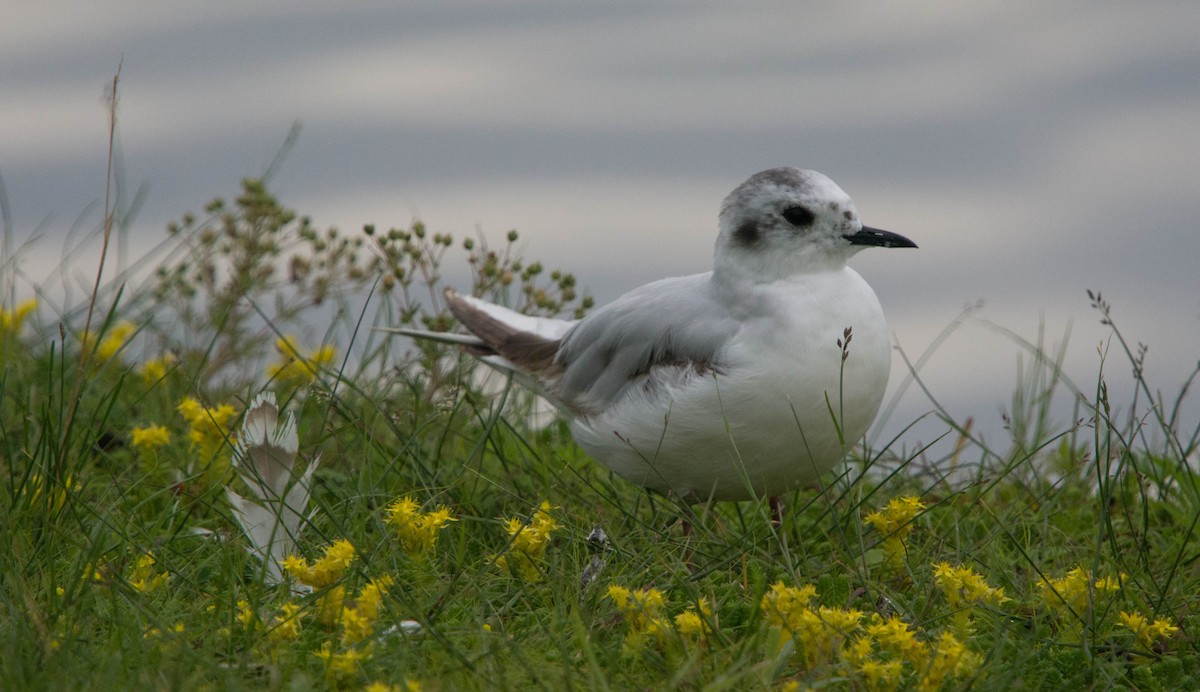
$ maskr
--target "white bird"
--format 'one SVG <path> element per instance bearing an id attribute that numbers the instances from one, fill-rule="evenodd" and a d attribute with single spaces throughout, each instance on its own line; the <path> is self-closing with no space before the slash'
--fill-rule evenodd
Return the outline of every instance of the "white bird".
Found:
<path id="1" fill-rule="evenodd" d="M 500 370 L 512 372 L 569 416 L 574 439 L 590 455 L 630 482 L 689 501 L 776 497 L 794 488 L 814 484 L 818 476 L 838 463 L 874 420 L 889 378 L 891 337 L 879 302 L 869 285 L 845 262 L 864 247 L 917 247 L 904 236 L 862 225 L 851 198 L 823 174 L 788 167 L 757 172 L 728 195 L 721 206 L 712 272 L 659 280 L 635 289 L 579 321 L 532 317 L 447 289 L 448 306 L 470 335 L 395 329 L 389 331 L 458 344 Z"/>

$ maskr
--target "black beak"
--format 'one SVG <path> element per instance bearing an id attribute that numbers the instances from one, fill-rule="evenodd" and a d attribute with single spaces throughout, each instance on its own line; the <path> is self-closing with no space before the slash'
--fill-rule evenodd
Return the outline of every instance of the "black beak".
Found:
<path id="1" fill-rule="evenodd" d="M 889 248 L 916 248 L 917 246 L 913 241 L 901 235 L 891 232 L 866 226 L 862 226 L 861 230 L 857 233 L 843 236 L 846 240 L 855 245 L 874 246 Z"/>

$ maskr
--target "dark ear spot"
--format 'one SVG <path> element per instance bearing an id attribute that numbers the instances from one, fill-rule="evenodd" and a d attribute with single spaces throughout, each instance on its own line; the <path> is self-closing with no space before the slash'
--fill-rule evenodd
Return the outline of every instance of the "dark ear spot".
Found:
<path id="1" fill-rule="evenodd" d="M 733 234 L 734 240 L 739 244 L 745 246 L 752 246 L 758 243 L 760 236 L 757 224 L 754 220 L 746 220 L 736 228 Z"/>

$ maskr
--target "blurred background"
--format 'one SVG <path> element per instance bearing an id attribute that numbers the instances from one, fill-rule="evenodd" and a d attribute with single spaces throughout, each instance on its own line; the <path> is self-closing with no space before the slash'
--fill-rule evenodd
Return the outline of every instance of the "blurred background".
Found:
<path id="1" fill-rule="evenodd" d="M 76 268 L 62 283 L 84 285 L 94 272 L 107 146 L 106 90 L 121 63 L 117 139 L 123 204 L 145 189 L 120 250 L 125 264 L 163 237 L 165 224 L 267 171 L 295 121 L 303 128 L 270 182 L 281 201 L 325 227 L 406 226 L 418 217 L 433 230 L 500 239 L 509 228 L 520 229 L 525 256 L 573 272 L 599 305 L 648 280 L 709 269 L 719 203 L 726 193 L 757 170 L 782 165 L 816 169 L 832 177 L 854 198 L 865 223 L 909 235 L 919 251 L 864 251 L 853 263 L 879 293 L 900 348 L 915 362 L 970 305 L 978 305 L 921 364 L 920 377 L 940 405 L 1002 446 L 1019 366 L 1032 360 L 1002 328 L 1054 350 L 1066 340 L 1065 371 L 1085 393 L 1093 395 L 1110 335 L 1084 291 L 1102 291 L 1125 338 L 1149 345 L 1145 376 L 1172 398 L 1200 358 L 1200 3 L 926 3 L 800 3 L 476 1 L 330 3 L 283 1 L 180 3 L 111 0 L 105 3 L 23 2 L 7 8 L 0 30 L 0 176 L 7 199 L 8 264 L 19 263 L 18 297 L 65 264 Z M 904 395 L 874 437 L 884 442 L 935 405 L 916 386 L 900 390 L 908 368 L 897 354 L 891 387 Z M 1103 367 L 1116 405 L 1132 396 L 1131 365 L 1114 343 Z M 907 448 L 935 439 L 947 426 L 929 418 L 902 434 Z M 1055 411 L 1064 428 L 1073 416 L 1068 395 Z M 448 279 L 468 274 L 449 266 Z"/>

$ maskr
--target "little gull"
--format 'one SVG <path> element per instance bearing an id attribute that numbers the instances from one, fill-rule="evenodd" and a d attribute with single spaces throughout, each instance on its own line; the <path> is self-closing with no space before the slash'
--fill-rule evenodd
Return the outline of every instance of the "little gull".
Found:
<path id="1" fill-rule="evenodd" d="M 721 205 L 712 272 L 659 280 L 633 290 L 577 322 L 529 316 L 447 289 L 448 306 L 470 335 L 395 329 L 389 331 L 461 345 L 493 367 L 513 373 L 568 416 L 575 441 L 590 455 L 630 482 L 689 501 L 774 498 L 792 489 L 813 484 L 861 438 L 875 417 L 889 378 L 891 337 L 879 302 L 869 285 L 845 262 L 864 247 L 917 247 L 902 235 L 862 225 L 852 200 L 833 181 L 818 172 L 785 167 L 758 172 L 732 191 Z"/>

